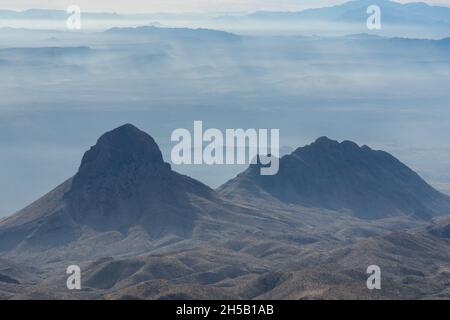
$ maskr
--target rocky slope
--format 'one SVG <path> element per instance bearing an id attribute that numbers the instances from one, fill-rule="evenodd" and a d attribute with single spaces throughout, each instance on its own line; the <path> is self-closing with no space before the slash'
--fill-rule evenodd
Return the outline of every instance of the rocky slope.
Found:
<path id="1" fill-rule="evenodd" d="M 282 202 L 340 211 L 346 211 L 360 218 L 371 219 L 402 215 L 410 216 L 422 219 L 428 219 L 437 215 L 450 213 L 450 197 L 442 194 L 431 187 L 413 171 L 391 155 L 385 152 L 373 150 L 367 146 L 360 147 L 353 142 L 345 141 L 341 143 L 322 137 L 310 145 L 297 149 L 291 154 L 280 159 L 280 169 L 277 175 L 271 176 L 260 176 L 259 171 L 259 165 L 252 165 L 244 172 L 222 186 L 218 190 L 220 194 L 231 199 L 255 198 L 260 199 L 276 199 Z"/>

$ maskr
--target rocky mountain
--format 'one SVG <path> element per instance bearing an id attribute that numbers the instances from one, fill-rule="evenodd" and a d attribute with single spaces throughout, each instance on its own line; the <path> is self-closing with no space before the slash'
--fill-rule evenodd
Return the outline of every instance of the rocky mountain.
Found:
<path id="1" fill-rule="evenodd" d="M 195 180 L 172 171 L 170 165 L 164 162 L 158 146 L 150 136 L 131 125 L 124 125 L 102 136 L 94 147 L 85 153 L 78 172 L 73 178 L 70 189 L 64 196 L 70 216 L 76 223 L 90 226 L 99 231 L 118 230 L 125 232 L 134 225 L 143 226 L 152 236 L 158 236 L 169 231 L 183 236 L 189 232 L 195 219 L 196 213 L 189 200 L 189 195 L 193 195 L 210 200 L 213 196 L 213 191 L 206 186 Z"/>
<path id="2" fill-rule="evenodd" d="M 259 171 L 259 165 L 252 165 L 247 170 L 225 184 L 218 189 L 219 193 L 231 199 L 241 199 L 247 197 L 262 199 L 276 199 L 282 202 L 341 211 L 346 211 L 360 218 L 370 219 L 401 215 L 411 216 L 423 219 L 427 219 L 437 215 L 450 213 L 450 198 L 434 189 L 409 168 L 391 155 L 385 152 L 373 150 L 367 146 L 360 147 L 354 143 L 347 140 L 341 143 L 322 137 L 310 145 L 297 149 L 291 154 L 280 159 L 280 169 L 277 175 L 271 176 L 260 176 Z"/>
<path id="3" fill-rule="evenodd" d="M 229 299 L 376 298 L 400 298 L 447 297 L 445 278 L 450 267 L 448 256 L 450 251 L 448 221 L 429 225 L 423 218 L 434 216 L 449 200 L 429 186 L 416 174 L 389 154 L 347 142 L 338 143 L 325 137 L 282 158 L 278 176 L 259 176 L 259 165 L 255 165 L 216 191 L 195 180 L 177 173 L 164 161 L 158 146 L 152 137 L 131 125 L 127 124 L 102 135 L 94 146 L 85 153 L 78 171 L 74 176 L 29 206 L 0 222 L 0 299 Z M 388 283 L 382 292 L 370 293 L 365 286 L 365 268 L 372 264 L 379 264 Z M 82 272 L 82 291 L 67 291 L 65 269 L 72 264 L 80 265 Z"/>
<path id="4" fill-rule="evenodd" d="M 160 238 L 166 235 L 188 237 L 192 230 L 199 215 L 206 212 L 199 203 L 204 204 L 217 202 L 214 191 L 200 182 L 172 171 L 170 165 L 164 162 L 158 146 L 150 136 L 130 124 L 126 124 L 102 135 L 93 147 L 85 153 L 78 171 L 74 176 L 43 197 L 9 218 L 3 219 L 0 223 L 0 252 L 29 247 L 53 248 L 80 240 L 88 233 L 105 234 L 113 232 L 126 236 L 136 227 L 151 238 Z"/>
<path id="5" fill-rule="evenodd" d="M 304 214 L 300 222 L 299 214 L 286 213 L 284 218 L 279 218 L 283 211 L 278 208 L 262 208 L 224 199 L 213 190 L 200 182 L 174 171 L 168 163 L 164 162 L 160 149 L 152 137 L 130 124 L 126 124 L 102 135 L 94 146 L 84 154 L 78 172 L 72 177 L 50 192 L 17 213 L 0 221 L 0 256 L 16 262 L 29 263 L 52 269 L 70 261 L 79 263 L 107 256 L 133 256 L 152 252 L 156 253 L 190 249 L 201 243 L 221 242 L 246 234 L 251 235 L 249 242 L 257 241 L 267 233 L 274 237 L 285 237 L 286 232 L 296 234 L 306 222 L 315 223 L 319 220 L 342 224 L 342 219 L 331 219 L 332 214 Z M 315 242 L 317 237 L 306 231 L 294 238 L 299 242 Z M 353 225 L 347 218 L 346 225 Z"/>

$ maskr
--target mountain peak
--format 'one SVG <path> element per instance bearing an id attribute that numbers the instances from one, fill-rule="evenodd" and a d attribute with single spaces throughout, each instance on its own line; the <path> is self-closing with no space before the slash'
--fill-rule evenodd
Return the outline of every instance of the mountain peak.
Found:
<path id="1" fill-rule="evenodd" d="M 151 136 L 130 124 L 125 124 L 102 135 L 94 146 L 89 149 L 83 157 L 79 170 L 72 180 L 70 190 L 65 195 L 67 210 L 77 223 L 90 226 L 98 230 L 118 230 L 126 232 L 130 226 L 141 225 L 154 235 L 158 234 L 169 227 L 183 235 L 194 220 L 187 193 L 195 194 L 201 197 L 210 197 L 210 189 L 195 180 L 172 171 L 170 165 L 164 162 L 160 149 Z M 180 226 L 173 221 L 184 221 L 184 225 Z M 159 223 L 168 219 L 167 224 Z"/>
<path id="2" fill-rule="evenodd" d="M 327 137 L 328 136 L 323 136 L 316 139 L 316 141 L 311 145 L 337 145 L 339 144 L 338 141 L 333 140 Z"/>
<path id="3" fill-rule="evenodd" d="M 320 137 L 314 142 L 304 147 L 299 148 L 290 155 L 284 156 L 280 161 L 280 169 L 277 175 L 271 176 L 261 176 L 252 168 L 220 187 L 219 192 L 223 195 L 230 198 L 251 192 L 250 197 L 265 197 L 269 195 L 285 203 L 336 210 L 343 210 L 361 218 L 374 219 L 389 216 L 406 215 L 424 219 L 446 212 L 450 205 L 449 198 L 443 195 L 431 187 L 413 171 L 387 152 L 373 150 L 366 146 L 361 147 L 357 144 L 351 141 L 338 142 L 327 137 Z"/>
<path id="4" fill-rule="evenodd" d="M 151 136 L 130 124 L 125 124 L 102 135 L 95 144 L 84 155 L 79 170 L 73 178 L 70 190 L 65 195 L 72 213 L 77 212 L 73 216 L 77 221 L 85 223 L 88 219 L 98 219 L 94 224 L 101 225 L 106 223 L 102 219 L 102 215 L 108 215 L 113 223 L 113 215 L 127 222 L 126 217 L 121 210 L 127 206 L 130 199 L 134 197 L 150 198 L 154 196 L 159 197 L 159 188 L 152 188 L 173 176 L 170 165 L 164 162 L 160 149 Z M 130 209 L 127 214 L 131 214 L 134 210 Z"/>
<path id="5" fill-rule="evenodd" d="M 163 159 L 160 149 L 151 136 L 130 124 L 125 124 L 102 135 L 92 147 L 85 153 L 78 171 L 74 176 L 40 199 L 12 216 L 7 223 L 0 222 L 0 233 L 4 241 L 0 241 L 0 252 L 12 249 L 26 239 L 27 244 L 34 246 L 49 247 L 78 241 L 83 234 L 91 231 L 102 232 L 117 231 L 125 235 L 137 231 L 133 228 L 145 231 L 150 237 L 157 238 L 169 235 L 186 237 L 193 231 L 197 218 L 210 210 L 210 203 L 220 207 L 221 203 L 209 187 L 187 176 L 176 173 Z M 147 247 L 144 242 L 136 246 Z"/>
<path id="6" fill-rule="evenodd" d="M 136 168 L 141 166 L 152 167 L 167 167 L 168 165 L 164 163 L 160 149 L 152 137 L 131 124 L 127 123 L 102 135 L 94 146 L 89 149 L 84 155 L 77 175 L 97 175 L 119 174 L 122 170 L 132 167 Z"/>
<path id="7" fill-rule="evenodd" d="M 331 153 L 334 151 L 340 152 L 344 152 L 352 150 L 354 151 L 367 149 L 359 147 L 359 145 L 354 142 L 347 140 L 341 142 L 331 139 L 326 136 L 322 136 L 309 145 L 299 148 L 293 153 L 298 154 L 302 154 L 306 152 L 310 152 L 313 150 L 323 153 Z"/>
<path id="8" fill-rule="evenodd" d="M 140 131 L 137 127 L 130 123 L 125 123 L 125 124 L 118 127 L 110 131 L 111 132 L 119 131 L 124 130 L 134 130 L 134 131 L 138 130 Z"/>

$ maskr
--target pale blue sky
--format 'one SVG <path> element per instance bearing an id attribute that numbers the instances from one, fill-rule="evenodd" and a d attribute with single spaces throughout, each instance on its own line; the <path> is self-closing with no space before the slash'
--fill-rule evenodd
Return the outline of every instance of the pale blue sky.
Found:
<path id="1" fill-rule="evenodd" d="M 0 6 L 3 9 L 9 9 L 22 10 L 39 7 L 39 8 L 64 9 L 71 4 L 79 5 L 84 11 L 104 11 L 127 12 L 141 12 L 198 11 L 245 11 L 268 10 L 299 10 L 311 7 L 318 7 L 346 2 L 346 0 L 145 0 L 57 0 L 2 0 Z M 423 1 L 431 4 L 450 5 L 450 0 L 429 0 Z M 398 0 L 398 2 L 418 2 L 409 0 Z"/>

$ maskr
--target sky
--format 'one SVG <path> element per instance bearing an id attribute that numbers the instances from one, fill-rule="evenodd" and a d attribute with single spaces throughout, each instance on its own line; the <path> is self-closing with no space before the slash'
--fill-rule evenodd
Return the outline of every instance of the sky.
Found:
<path id="1" fill-rule="evenodd" d="M 145 0 L 42 0 L 1 0 L 0 7 L 2 9 L 24 10 L 34 8 L 60 9 L 65 10 L 69 5 L 74 4 L 79 6 L 85 11 L 94 11 L 117 12 L 129 13 L 138 12 L 169 12 L 192 11 L 242 11 L 275 10 L 279 11 L 290 10 L 301 10 L 306 8 L 326 6 L 346 2 L 346 0 Z M 428 4 L 450 5 L 450 0 L 425 0 Z M 417 0 L 398 0 L 398 2 L 417 2 Z"/>

